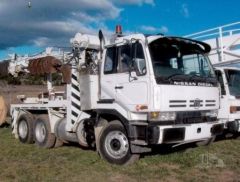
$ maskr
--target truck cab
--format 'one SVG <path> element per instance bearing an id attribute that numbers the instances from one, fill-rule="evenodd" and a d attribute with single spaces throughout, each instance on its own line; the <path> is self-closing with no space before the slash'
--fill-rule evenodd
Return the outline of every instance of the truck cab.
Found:
<path id="1" fill-rule="evenodd" d="M 101 109 L 114 103 L 114 107 L 106 109 L 108 113 L 114 113 L 127 122 L 123 123 L 128 130 L 130 138 L 130 142 L 135 145 L 167 144 L 165 143 L 178 144 L 208 140 L 222 131 L 222 125 L 218 123 L 217 118 L 219 103 L 219 94 L 218 83 L 212 67 L 206 54 L 210 51 L 210 47 L 204 43 L 188 39 L 176 37 L 169 37 L 158 35 L 152 35 L 148 36 L 141 34 L 136 34 L 128 36 L 118 36 L 109 45 L 105 45 L 104 57 L 101 72 L 101 98 L 97 107 Z"/>
<path id="2" fill-rule="evenodd" d="M 226 128 L 228 132 L 235 133 L 240 132 L 240 80 L 240 68 L 228 67 L 224 66 L 226 67 L 215 67 L 215 71 L 216 75 L 221 87 L 221 93 L 220 106 L 218 118 L 219 118 L 221 122 L 225 123 L 225 128 Z"/>

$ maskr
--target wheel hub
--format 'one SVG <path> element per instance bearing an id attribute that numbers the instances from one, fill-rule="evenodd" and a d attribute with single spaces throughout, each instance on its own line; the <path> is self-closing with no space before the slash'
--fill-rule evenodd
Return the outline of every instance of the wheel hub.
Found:
<path id="1" fill-rule="evenodd" d="M 20 121 L 19 126 L 19 136 L 22 138 L 26 138 L 28 133 L 28 128 L 27 124 L 25 120 L 21 120 L 23 121 Z"/>
<path id="2" fill-rule="evenodd" d="M 45 140 L 46 136 L 46 129 L 43 123 L 37 123 L 35 133 L 36 131 L 36 138 L 39 142 L 43 142 Z"/>
<path id="3" fill-rule="evenodd" d="M 113 139 L 110 144 L 112 149 L 115 151 L 118 151 L 121 147 L 121 142 L 120 144 L 119 140 L 115 139 Z"/>
<path id="4" fill-rule="evenodd" d="M 116 159 L 122 158 L 127 155 L 129 149 L 129 145 L 128 140 L 126 136 L 123 132 L 119 131 L 112 131 L 106 136 L 105 145 L 106 152 L 112 157 Z"/>

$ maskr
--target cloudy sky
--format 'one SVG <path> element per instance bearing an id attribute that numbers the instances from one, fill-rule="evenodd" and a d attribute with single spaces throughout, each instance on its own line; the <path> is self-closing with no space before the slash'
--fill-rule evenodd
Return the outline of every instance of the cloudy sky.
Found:
<path id="1" fill-rule="evenodd" d="M 111 34 L 116 24 L 122 24 L 124 32 L 163 33 L 169 35 L 184 35 L 229 23 L 240 21 L 239 0 L 225 0 L 221 1 L 217 0 L 200 0 L 202 1 L 190 0 L 0 0 L 0 59 L 4 58 L 10 53 L 16 52 L 20 54 L 40 52 L 45 46 L 69 46 L 69 39 L 74 36 L 77 32 L 96 34 L 100 28 L 106 34 Z M 28 6 L 29 1 L 31 1 L 31 7 Z"/>

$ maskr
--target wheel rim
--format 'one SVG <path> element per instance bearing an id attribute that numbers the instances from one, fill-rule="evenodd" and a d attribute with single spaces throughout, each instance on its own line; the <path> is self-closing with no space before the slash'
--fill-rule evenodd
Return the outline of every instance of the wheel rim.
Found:
<path id="1" fill-rule="evenodd" d="M 81 121 L 79 124 L 77 134 L 78 134 L 78 138 L 81 143 L 81 144 L 86 145 L 88 145 L 86 138 L 86 132 L 84 126 L 84 121 Z"/>
<path id="2" fill-rule="evenodd" d="M 113 158 L 118 159 L 122 158 L 127 155 L 129 149 L 129 145 L 128 140 L 126 136 L 123 132 L 119 131 L 111 131 L 106 137 L 105 143 L 105 147 L 107 154 Z"/>
<path id="3" fill-rule="evenodd" d="M 28 126 L 26 121 L 25 120 L 21 120 L 19 124 L 19 136 L 22 138 L 26 138 L 28 134 Z"/>
<path id="4" fill-rule="evenodd" d="M 42 123 L 37 123 L 35 131 L 36 133 L 36 137 L 37 141 L 41 143 L 45 140 L 46 136 L 47 132 L 46 134 L 46 129 L 44 124 Z"/>

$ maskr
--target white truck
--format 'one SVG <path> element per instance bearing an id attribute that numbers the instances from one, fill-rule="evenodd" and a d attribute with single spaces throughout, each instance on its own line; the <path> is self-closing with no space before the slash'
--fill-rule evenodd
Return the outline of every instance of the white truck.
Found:
<path id="1" fill-rule="evenodd" d="M 239 68 L 227 67 L 216 67 L 215 72 L 220 83 L 221 87 L 221 99 L 220 104 L 221 106 L 219 112 L 219 117 L 225 124 L 226 122 L 225 127 L 227 130 L 227 132 L 238 135 L 238 132 L 240 132 L 240 80 L 240 70 Z"/>
<path id="2" fill-rule="evenodd" d="M 221 92 L 220 107 L 218 115 L 219 120 L 225 124 L 225 128 L 227 133 L 231 133 L 238 136 L 240 131 L 240 66 L 240 22 L 234 23 L 207 30 L 189 35 L 186 37 L 197 39 L 205 42 L 209 44 L 212 48 L 209 54 L 209 58 L 215 69 L 216 75 L 221 87 Z"/>
<path id="3" fill-rule="evenodd" d="M 206 142 L 210 140 L 216 135 L 221 134 L 223 130 L 223 125 L 217 121 L 217 117 L 219 105 L 219 91 L 218 84 L 214 71 L 206 54 L 210 51 L 210 46 L 205 43 L 184 38 L 159 35 L 132 34 L 126 36 L 122 35 L 119 26 L 115 35 L 107 41 L 100 30 L 98 36 L 77 33 L 71 41 L 73 48 L 73 53 L 65 65 L 62 60 L 55 62 L 50 59 L 56 59 L 51 57 L 29 60 L 28 72 L 40 74 L 48 73 L 48 93 L 35 98 L 21 98 L 22 104 L 12 104 L 11 109 L 13 134 L 23 143 L 36 143 L 39 147 L 50 148 L 60 145 L 65 142 L 77 142 L 84 147 L 95 147 L 101 157 L 111 163 L 118 164 L 128 164 L 136 160 L 142 152 L 150 152 L 153 145 L 164 144 L 179 145 L 192 142 Z M 60 70 L 64 74 L 66 85 L 66 91 L 55 93 L 51 83 L 51 73 Z"/>

